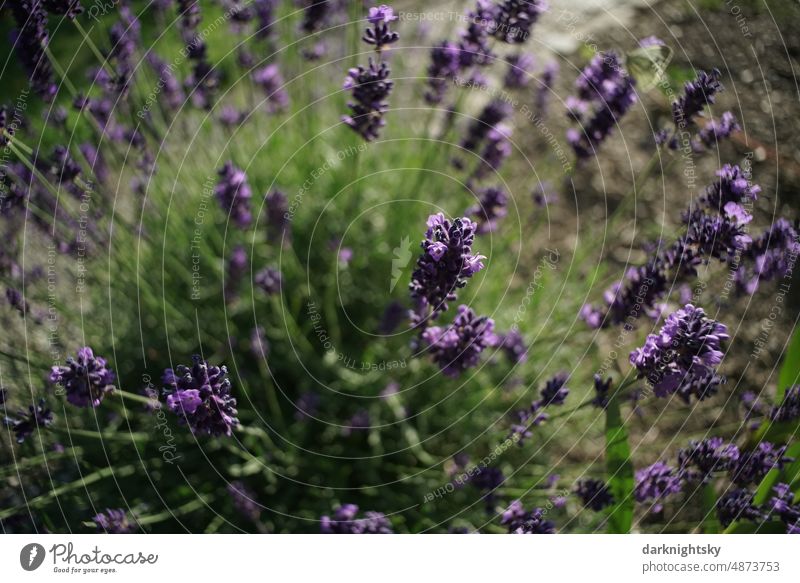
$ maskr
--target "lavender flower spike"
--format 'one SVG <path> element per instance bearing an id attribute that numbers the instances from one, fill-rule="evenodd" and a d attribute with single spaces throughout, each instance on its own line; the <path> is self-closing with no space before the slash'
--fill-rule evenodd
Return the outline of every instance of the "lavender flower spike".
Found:
<path id="1" fill-rule="evenodd" d="M 458 313 L 451 325 L 445 328 L 434 326 L 427 329 L 422 333 L 422 338 L 433 355 L 433 359 L 440 367 L 445 375 L 452 377 L 456 377 L 466 370 L 476 365 L 483 350 L 487 347 L 497 345 L 499 339 L 494 333 L 494 321 L 484 316 L 479 317 L 468 306 L 462 305 L 458 309 Z"/>
<path id="2" fill-rule="evenodd" d="M 473 253 L 472 246 L 477 228 L 476 223 L 465 217 L 448 221 L 443 214 L 439 213 L 428 217 L 426 237 L 421 244 L 423 252 L 419 258 L 409 287 L 412 297 L 422 304 L 420 310 L 432 309 L 432 319 L 448 308 L 447 302 L 457 300 L 457 290 L 465 286 L 467 280 L 484 267 L 482 261 L 486 257 Z"/>
<path id="3" fill-rule="evenodd" d="M 93 519 L 98 530 L 110 534 L 125 534 L 133 532 L 135 528 L 128 519 L 127 512 L 123 509 L 106 509 L 105 513 L 98 513 Z"/>
<path id="4" fill-rule="evenodd" d="M 673 494 L 680 492 L 682 487 L 680 476 L 673 469 L 663 462 L 659 461 L 636 472 L 635 477 L 634 498 L 641 503 L 651 502 L 651 511 L 657 513 L 663 509 L 663 500 Z"/>
<path id="5" fill-rule="evenodd" d="M 334 512 L 332 518 L 326 515 L 321 517 L 321 532 L 325 534 L 392 534 L 391 524 L 382 513 L 371 511 L 365 512 L 363 518 L 357 518 L 359 507 L 354 504 L 345 504 L 338 507 Z"/>
<path id="6" fill-rule="evenodd" d="M 706 317 L 705 311 L 688 303 L 684 308 L 670 315 L 659 333 L 649 335 L 644 346 L 633 351 L 630 356 L 630 362 L 639 370 L 639 376 L 648 380 L 653 385 L 656 396 L 663 397 L 676 393 L 687 402 L 693 394 L 701 401 L 712 395 L 724 380 L 716 374 L 715 368 L 722 360 L 721 342 L 728 339 L 727 328 L 722 324 Z"/>
<path id="7" fill-rule="evenodd" d="M 29 405 L 28 410 L 20 409 L 17 414 L 16 418 L 4 417 L 4 424 L 14 432 L 17 442 L 21 444 L 28 438 L 32 436 L 35 430 L 48 427 L 52 424 L 54 417 L 53 413 L 46 405 L 44 399 L 40 399 L 37 405 Z M 0 405 L 4 408 L 3 398 L 4 391 L 0 396 Z"/>
<path id="8" fill-rule="evenodd" d="M 398 18 L 393 9 L 386 5 L 369 8 L 368 20 L 372 27 L 366 29 L 362 40 L 366 43 L 374 46 L 376 51 L 380 52 L 387 46 L 395 42 L 399 39 L 399 33 L 389 30 L 389 23 Z"/>
<path id="9" fill-rule="evenodd" d="M 386 100 L 392 91 L 393 83 L 388 77 L 390 72 L 386 63 L 381 63 L 377 67 L 371 58 L 367 68 L 361 67 L 351 69 L 343 85 L 344 89 L 351 91 L 353 100 L 347 103 L 352 113 L 342 117 L 342 121 L 366 140 L 371 141 L 378 138 L 380 130 L 385 124 L 383 116 L 388 109 L 388 104 Z"/>
<path id="10" fill-rule="evenodd" d="M 96 357 L 89 346 L 78 349 L 76 358 L 68 357 L 65 366 L 53 366 L 49 378 L 50 382 L 61 385 L 65 390 L 67 401 L 78 407 L 98 407 L 105 396 L 114 390 L 115 373 L 107 367 L 107 361 L 101 357 Z"/>
<path id="11" fill-rule="evenodd" d="M 197 355 L 191 368 L 180 364 L 176 369 L 166 369 L 163 378 L 165 388 L 167 407 L 179 416 L 181 423 L 188 425 L 194 434 L 217 436 L 223 435 L 230 436 L 233 428 L 239 424 L 236 407 L 236 399 L 231 396 L 231 384 L 227 377 L 227 367 L 210 366 Z"/>
<path id="12" fill-rule="evenodd" d="M 252 194 L 245 172 L 234 165 L 231 161 L 227 161 L 218 172 L 219 180 L 214 189 L 214 193 L 223 209 L 228 213 L 235 224 L 241 228 L 246 228 L 251 223 L 252 217 L 250 210 L 250 201 Z"/>

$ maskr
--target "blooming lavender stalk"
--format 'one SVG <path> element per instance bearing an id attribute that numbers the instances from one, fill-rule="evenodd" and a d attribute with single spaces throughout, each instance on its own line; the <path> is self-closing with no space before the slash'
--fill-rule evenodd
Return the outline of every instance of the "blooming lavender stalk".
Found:
<path id="1" fill-rule="evenodd" d="M 769 442 L 764 441 L 759 443 L 755 449 L 742 452 L 730 470 L 732 482 L 740 486 L 758 485 L 770 470 L 774 468 L 781 468 L 794 459 L 785 456 L 786 446 L 777 446 Z"/>
<path id="2" fill-rule="evenodd" d="M 119 509 L 108 509 L 104 512 L 98 513 L 93 519 L 98 530 L 110 534 L 127 534 L 135 531 L 135 525 L 130 522 L 126 510 L 117 508 Z"/>
<path id="3" fill-rule="evenodd" d="M 637 368 L 640 378 L 646 378 L 653 387 L 656 396 L 661 397 L 677 394 L 688 403 L 692 395 L 701 401 L 714 394 L 724 379 L 716 374 L 716 367 L 722 360 L 721 342 L 729 338 L 726 326 L 706 316 L 702 309 L 688 303 L 684 308 L 672 313 L 667 319 L 659 334 L 651 334 L 647 338 L 644 346 L 633 351 L 630 356 L 630 362 Z"/>
<path id="4" fill-rule="evenodd" d="M 695 80 L 686 83 L 684 87 L 684 93 L 673 105 L 672 110 L 674 123 L 677 128 L 684 128 L 694 123 L 694 119 L 706 106 L 714 103 L 716 94 L 724 89 L 719 81 L 720 71 L 714 68 L 710 74 L 699 70 Z"/>
<path id="5" fill-rule="evenodd" d="M 351 92 L 352 100 L 347 103 L 351 113 L 342 117 L 342 121 L 367 141 L 371 141 L 379 137 L 380 130 L 385 124 L 383 117 L 388 109 L 387 99 L 393 89 L 393 82 L 389 79 L 390 71 L 385 62 L 376 63 L 370 58 L 367 68 L 360 66 L 350 70 L 342 88 Z M 396 32 L 392 32 L 389 27 L 390 22 L 396 19 L 393 9 L 385 5 L 370 8 L 368 19 L 373 28 L 365 30 L 364 42 L 375 47 L 378 58 L 386 46 L 397 41 L 399 37 Z"/>
<path id="6" fill-rule="evenodd" d="M 494 100 L 485 106 L 478 118 L 471 123 L 466 134 L 461 143 L 461 147 L 468 151 L 475 152 L 484 141 L 491 131 L 494 128 L 504 120 L 511 115 L 511 107 L 506 101 L 498 100 Z"/>
<path id="7" fill-rule="evenodd" d="M 723 113 L 719 120 L 715 119 L 710 120 L 697 134 L 696 139 L 692 142 L 692 146 L 695 151 L 699 152 L 715 146 L 720 142 L 729 138 L 732 133 L 741 129 L 735 117 L 731 112 L 728 111 Z"/>
<path id="8" fill-rule="evenodd" d="M 21 444 L 28 438 L 32 436 L 35 430 L 48 427 L 52 424 L 54 417 L 53 412 L 47 407 L 44 399 L 40 399 L 37 405 L 29 405 L 28 410 L 20 409 L 14 418 L 6 416 L 3 423 L 13 431 L 17 442 Z M 5 389 L 3 389 L 0 403 L 4 410 Z"/>
<path id="9" fill-rule="evenodd" d="M 477 365 L 481 353 L 486 347 L 497 345 L 497 337 L 494 333 L 494 321 L 486 316 L 477 316 L 474 311 L 465 305 L 461 305 L 452 324 L 444 328 L 437 326 L 428 327 L 422 334 L 422 339 L 426 344 L 435 361 L 439 366 L 444 374 L 451 377 L 456 377 L 468 369 Z"/>
<path id="10" fill-rule="evenodd" d="M 172 66 L 168 64 L 159 57 L 154 52 L 148 52 L 146 59 L 148 64 L 158 76 L 158 85 L 160 93 L 163 97 L 163 102 L 166 106 L 168 110 L 176 110 L 185 102 L 185 95 L 180 83 L 174 74 Z"/>
<path id="11" fill-rule="evenodd" d="M 577 482 L 575 490 L 576 495 L 580 498 L 584 506 L 595 511 L 599 511 L 615 503 L 614 498 L 607 485 L 601 480 L 588 478 Z"/>
<path id="12" fill-rule="evenodd" d="M 712 437 L 701 441 L 690 441 L 687 447 L 678 451 L 678 473 L 691 481 L 709 482 L 714 472 L 726 471 L 734 467 L 738 460 L 740 455 L 739 449 L 732 443 L 726 444 L 721 437 Z"/>
<path id="13" fill-rule="evenodd" d="M 800 254 L 800 237 L 797 226 L 782 218 L 778 218 L 763 234 L 759 236 L 745 252 L 743 258 L 748 262 L 741 262 L 735 276 L 738 291 L 745 294 L 752 295 L 761 283 L 786 278 L 792 274 L 794 264 Z"/>
<path id="14" fill-rule="evenodd" d="M 544 0 L 506 0 L 499 5 L 496 15 L 496 21 L 493 28 L 493 35 L 500 41 L 512 44 L 517 44 L 526 42 L 530 36 L 531 28 L 536 22 L 542 13 L 550 7 Z"/>
<path id="15" fill-rule="evenodd" d="M 17 0 L 12 2 L 10 8 L 17 27 L 12 36 L 12 42 L 22 65 L 28 75 L 33 91 L 47 102 L 52 101 L 57 91 L 57 86 L 53 79 L 51 65 L 45 51 L 49 43 L 49 35 L 47 27 L 47 17 L 42 4 L 39 0 Z"/>
<path id="16" fill-rule="evenodd" d="M 559 406 L 563 405 L 570 392 L 566 384 L 569 378 L 566 373 L 559 373 L 547 380 L 540 392 L 540 398 L 532 402 L 530 407 L 516 411 L 514 415 L 515 421 L 512 425 L 509 437 L 519 445 L 523 446 L 526 439 L 532 436 L 531 429 L 543 423 L 550 417 L 545 410 L 550 406 Z"/>
<path id="17" fill-rule="evenodd" d="M 425 93 L 425 99 L 428 104 L 434 105 L 442 102 L 449 83 L 459 72 L 461 55 L 459 46 L 446 40 L 431 49 L 431 62 L 427 71 L 428 78 L 427 82 L 428 87 Z"/>
<path id="18" fill-rule="evenodd" d="M 794 494 L 789 484 L 783 483 L 779 483 L 772 487 L 774 495 L 768 503 L 769 515 L 777 515 L 780 520 L 786 525 L 788 534 L 800 534 L 800 503 L 794 503 Z"/>
<path id="19" fill-rule="evenodd" d="M 379 53 L 386 47 L 399 39 L 398 33 L 389 29 L 389 23 L 398 18 L 391 7 L 383 4 L 377 7 L 370 7 L 367 19 L 373 28 L 367 28 L 362 38 L 364 42 L 375 47 L 375 50 Z"/>
<path id="20" fill-rule="evenodd" d="M 518 364 L 527 361 L 528 348 L 524 338 L 518 330 L 515 328 L 505 334 L 499 337 L 498 345 L 505 353 L 510 361 Z"/>
<path id="21" fill-rule="evenodd" d="M 489 45 L 489 37 L 496 26 L 498 7 L 490 0 L 477 0 L 474 8 L 465 15 L 468 22 L 467 28 L 461 33 L 459 42 L 461 70 L 465 70 L 473 66 L 484 66 L 492 62 L 494 56 Z"/>
<path id="22" fill-rule="evenodd" d="M 211 436 L 232 435 L 232 429 L 239 424 L 236 407 L 236 399 L 231 396 L 231 384 L 227 377 L 227 367 L 210 366 L 198 356 L 194 356 L 191 368 L 180 364 L 176 369 L 166 369 L 163 376 L 167 407 L 178 416 L 181 423 L 188 425 L 192 433 Z"/>
<path id="23" fill-rule="evenodd" d="M 657 513 L 663 509 L 663 500 L 672 495 L 678 493 L 683 489 L 680 475 L 664 462 L 658 461 L 648 467 L 638 470 L 635 475 L 634 498 L 641 503 L 651 503 L 650 511 Z"/>
<path id="24" fill-rule="evenodd" d="M 581 309 L 581 316 L 590 326 L 595 328 L 624 323 L 629 329 L 642 314 L 651 313 L 659 299 L 669 291 L 674 284 L 696 274 L 696 266 L 712 257 L 727 262 L 740 255 L 743 259 L 752 258 L 755 252 L 751 251 L 751 239 L 745 230 L 752 217 L 747 209 L 758 196 L 761 187 L 750 182 L 744 172 L 737 166 L 726 165 L 717 172 L 718 180 L 709 186 L 697 206 L 688 210 L 682 219 L 687 228 L 686 233 L 671 245 L 662 247 L 642 266 L 631 268 L 626 272 L 624 280 L 615 283 L 604 293 L 605 307 L 597 307 L 588 304 Z M 743 287 L 753 274 L 742 264 L 736 274 L 737 285 Z"/>
<path id="25" fill-rule="evenodd" d="M 780 404 L 772 408 L 770 413 L 770 417 L 773 421 L 780 422 L 788 422 L 800 418 L 800 385 L 795 385 L 786 389 L 782 400 Z"/>
<path id="26" fill-rule="evenodd" d="M 256 37 L 263 40 L 273 36 L 274 32 L 275 12 L 278 6 L 278 0 L 253 0 L 252 5 L 258 24 L 255 34 Z"/>
<path id="27" fill-rule="evenodd" d="M 466 217 L 455 219 L 451 222 L 440 213 L 428 217 L 425 239 L 421 244 L 423 252 L 418 260 L 409 286 L 411 297 L 421 304 L 415 316 L 417 323 L 420 315 L 427 315 L 428 309 L 432 310 L 431 318 L 435 318 L 449 307 L 447 302 L 457 300 L 457 290 L 464 287 L 468 279 L 484 267 L 482 261 L 486 257 L 471 252 L 477 225 Z"/>
<path id="28" fill-rule="evenodd" d="M 320 518 L 321 532 L 325 534 L 391 534 L 393 531 L 390 523 L 383 513 L 371 511 L 364 512 L 364 518 L 357 518 L 359 507 L 354 504 L 344 504 L 335 509 L 332 517 L 325 515 Z"/>
<path id="29" fill-rule="evenodd" d="M 596 54 L 575 82 L 577 97 L 572 96 L 566 101 L 570 117 L 579 123 L 579 128 L 570 128 L 567 132 L 567 139 L 579 159 L 587 158 L 596 153 L 597 147 L 607 138 L 623 116 L 637 100 L 634 80 L 622 66 L 619 56 L 613 52 Z"/>
<path id="30" fill-rule="evenodd" d="M 544 511 L 540 508 L 534 508 L 531 512 L 526 511 L 520 500 L 514 500 L 504 512 L 501 517 L 501 524 L 507 526 L 509 534 L 553 534 L 555 531 L 555 526 L 553 522 L 544 519 Z"/>
<path id="31" fill-rule="evenodd" d="M 508 89 L 522 89 L 527 87 L 532 77 L 532 73 L 535 63 L 535 59 L 531 54 L 525 53 L 517 53 L 508 57 L 508 67 L 504 79 L 504 86 Z"/>
<path id="32" fill-rule="evenodd" d="M 330 0 L 298 0 L 298 4 L 304 8 L 304 15 L 301 29 L 308 34 L 312 34 L 319 31 L 324 27 L 333 8 L 333 2 Z"/>
<path id="33" fill-rule="evenodd" d="M 725 492 L 717 501 L 715 506 L 718 518 L 722 526 L 726 527 L 736 520 L 742 519 L 746 520 L 761 521 L 764 517 L 763 512 L 754 504 L 753 493 L 745 489 L 730 489 Z"/>
<path id="34" fill-rule="evenodd" d="M 269 104 L 269 108 L 272 113 L 282 111 L 288 108 L 290 101 L 289 96 L 284 86 L 284 80 L 277 65 L 273 63 L 256 70 L 252 74 L 252 78 L 255 84 L 259 86 L 264 92 Z"/>
<path id="35" fill-rule="evenodd" d="M 98 407 L 105 396 L 114 390 L 115 373 L 107 367 L 106 359 L 95 355 L 89 346 L 78 349 L 76 358 L 68 357 L 65 365 L 53 366 L 49 377 L 50 382 L 62 386 L 65 390 L 67 401 L 78 407 Z"/>
<path id="36" fill-rule="evenodd" d="M 240 228 L 245 228 L 250 225 L 252 218 L 250 203 L 252 192 L 247 180 L 245 172 L 234 165 L 232 161 L 227 161 L 218 172 L 219 180 L 214 189 L 214 193 L 223 209 L 227 212 L 235 224 Z"/>
<path id="37" fill-rule="evenodd" d="M 498 221 L 506 216 L 508 199 L 506 192 L 500 187 L 491 186 L 484 189 L 478 192 L 478 203 L 466 210 L 467 215 L 474 216 L 477 224 L 476 234 L 486 234 L 492 232 L 496 229 Z"/>
<path id="38" fill-rule="evenodd" d="M 510 140 L 513 129 L 505 124 L 499 124 L 490 130 L 486 137 L 486 142 L 481 157 L 481 162 L 476 169 L 474 173 L 474 178 L 481 178 L 492 172 L 497 172 L 504 162 L 512 154 L 512 146 Z"/>

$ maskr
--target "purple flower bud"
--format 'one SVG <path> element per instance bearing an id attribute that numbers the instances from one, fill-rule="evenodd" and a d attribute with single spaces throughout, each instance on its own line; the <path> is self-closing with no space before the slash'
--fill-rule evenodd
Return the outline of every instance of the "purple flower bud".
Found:
<path id="1" fill-rule="evenodd" d="M 127 513 L 124 509 L 106 509 L 105 513 L 98 513 L 93 519 L 98 530 L 110 534 L 127 534 L 135 531 L 137 527 L 129 521 Z"/>
<path id="2" fill-rule="evenodd" d="M 51 383 L 58 384 L 65 389 L 67 401 L 78 407 L 98 407 L 105 396 L 113 391 L 116 377 L 115 373 L 107 367 L 107 361 L 101 357 L 96 357 L 90 347 L 83 347 L 78 350 L 75 358 L 68 357 L 65 365 L 52 367 L 49 379 Z"/>
<path id="3" fill-rule="evenodd" d="M 232 429 L 239 424 L 236 407 L 236 399 L 231 396 L 231 384 L 227 377 L 227 367 L 210 366 L 198 356 L 194 356 L 192 367 L 180 365 L 174 370 L 168 368 L 164 374 L 165 392 L 167 396 L 167 407 L 179 417 L 179 422 L 188 425 L 193 434 L 213 436 L 232 435 Z"/>
<path id="4" fill-rule="evenodd" d="M 15 417 L 4 417 L 4 424 L 13 431 L 17 442 L 21 444 L 28 438 L 32 436 L 35 430 L 48 427 L 53 423 L 54 416 L 51 410 L 47 408 L 44 399 L 40 399 L 37 405 L 29 405 L 28 410 L 20 409 Z M 4 405 L 6 390 L 2 388 L 0 398 L 0 405 Z"/>
<path id="5" fill-rule="evenodd" d="M 383 513 L 369 511 L 364 513 L 364 518 L 357 518 L 359 507 L 354 504 L 347 504 L 337 507 L 332 518 L 326 515 L 321 517 L 320 521 L 322 534 L 391 534 L 393 531 L 390 523 Z"/>
<path id="6" fill-rule="evenodd" d="M 703 310 L 688 303 L 684 308 L 671 314 L 658 334 L 649 334 L 644 346 L 633 351 L 630 356 L 630 362 L 637 368 L 640 378 L 646 378 L 653 387 L 656 396 L 664 398 L 676 392 L 687 404 L 693 394 L 701 401 L 714 394 L 724 379 L 716 375 L 715 367 L 722 361 L 721 342 L 729 338 L 726 326 L 714 320 L 707 318 Z"/>

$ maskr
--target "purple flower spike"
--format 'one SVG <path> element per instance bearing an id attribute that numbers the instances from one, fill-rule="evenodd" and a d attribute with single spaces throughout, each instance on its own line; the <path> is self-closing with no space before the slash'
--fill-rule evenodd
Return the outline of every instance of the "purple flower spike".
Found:
<path id="1" fill-rule="evenodd" d="M 431 50 L 431 62 L 427 70 L 428 78 L 428 88 L 425 94 L 425 99 L 427 103 L 432 105 L 441 103 L 446 92 L 450 81 L 458 74 L 460 67 L 460 62 L 461 54 L 458 46 L 448 41 L 444 41 Z"/>
<path id="2" fill-rule="evenodd" d="M 719 81 L 720 71 L 714 68 L 710 74 L 699 70 L 695 80 L 684 84 L 684 94 L 673 105 L 673 119 L 677 128 L 684 128 L 692 124 L 695 118 L 703 109 L 707 105 L 714 104 L 716 94 L 724 89 Z"/>
<path id="3" fill-rule="evenodd" d="M 478 192 L 478 203 L 466 210 L 466 213 L 475 217 L 477 224 L 476 234 L 486 234 L 494 231 L 497 227 L 498 221 L 507 215 L 507 209 L 508 197 L 505 191 L 499 187 L 488 187 Z"/>
<path id="4" fill-rule="evenodd" d="M 527 87 L 532 77 L 532 71 L 535 63 L 535 59 L 532 55 L 525 53 L 511 55 L 508 59 L 508 66 L 504 80 L 505 87 L 509 89 L 521 89 Z"/>
<path id="5" fill-rule="evenodd" d="M 722 526 L 726 527 L 736 520 L 742 519 L 746 520 L 761 521 L 764 517 L 763 512 L 754 504 L 753 497 L 753 493 L 745 489 L 733 489 L 725 492 L 718 500 L 716 504 L 717 515 Z"/>
<path id="6" fill-rule="evenodd" d="M 445 219 L 442 213 L 429 216 L 427 223 L 426 239 L 421 243 L 423 252 L 419 258 L 409 287 L 412 297 L 421 303 L 420 312 L 427 313 L 428 307 L 432 309 L 431 317 L 435 318 L 449 307 L 447 302 L 457 300 L 457 290 L 465 286 L 467 280 L 483 268 L 484 256 L 471 252 L 477 225 L 467 217 L 450 220 Z"/>
<path id="7" fill-rule="evenodd" d="M 28 438 L 32 436 L 35 430 L 48 427 L 53 423 L 54 416 L 51 410 L 47 408 L 44 399 L 40 399 L 37 405 L 29 405 L 28 410 L 20 409 L 17 414 L 16 418 L 8 417 L 3 418 L 4 424 L 13 431 L 17 442 L 21 444 Z M 5 389 L 2 389 L 2 394 L 0 394 L 0 406 L 4 407 Z"/>
<path id="8" fill-rule="evenodd" d="M 389 30 L 389 24 L 398 18 L 394 13 L 392 8 L 386 5 L 380 5 L 379 7 L 370 7 L 367 19 L 369 23 L 373 25 L 372 28 L 367 28 L 362 39 L 366 43 L 374 46 L 376 51 L 380 52 L 387 46 L 395 42 L 399 39 L 399 33 Z"/>
<path id="9" fill-rule="evenodd" d="M 252 80 L 263 90 L 268 102 L 270 111 L 274 113 L 287 109 L 290 103 L 289 96 L 284 87 L 284 80 L 277 65 L 275 64 L 268 64 L 262 68 L 258 69 L 252 73 Z"/>
<path id="10" fill-rule="evenodd" d="M 584 480 L 579 481 L 576 485 L 575 493 L 581 500 L 584 506 L 594 511 L 599 511 L 615 503 L 614 498 L 604 481 L 589 478 Z"/>
<path id="11" fill-rule="evenodd" d="M 124 509 L 106 509 L 105 513 L 98 513 L 93 519 L 98 530 L 110 534 L 127 534 L 135 531 L 135 525 L 129 521 L 127 513 Z"/>
<path id="12" fill-rule="evenodd" d="M 739 449 L 733 444 L 726 444 L 722 438 L 712 437 L 701 441 L 690 441 L 687 448 L 680 450 L 678 454 L 678 472 L 689 480 L 707 482 L 711 479 L 714 472 L 726 471 L 732 468 L 737 462 L 740 456 Z"/>
<path id="13" fill-rule="evenodd" d="M 633 351 L 630 356 L 630 362 L 637 368 L 640 378 L 647 378 L 658 397 L 665 397 L 676 393 L 688 403 L 692 394 L 701 401 L 715 393 L 718 387 L 724 380 L 716 374 L 716 367 L 722 360 L 721 342 L 728 339 L 727 328 L 715 320 L 707 318 L 703 310 L 688 303 L 684 308 L 671 314 L 659 333 L 649 335 L 644 346 Z"/>
<path id="14" fill-rule="evenodd" d="M 587 158 L 595 154 L 598 147 L 611 133 L 624 115 L 637 100 L 634 80 L 625 70 L 618 55 L 613 52 L 596 54 L 575 82 L 578 95 L 568 99 L 567 103 L 570 117 L 580 124 L 580 128 L 570 128 L 567 133 L 567 139 L 579 159 Z"/>
<path id="15" fill-rule="evenodd" d="M 53 366 L 49 378 L 50 382 L 58 384 L 64 388 L 68 402 L 78 407 L 98 407 L 105 396 L 114 390 L 115 373 L 107 367 L 107 361 L 101 357 L 95 357 L 91 347 L 83 347 L 78 350 L 76 358 L 68 357 L 65 366 Z"/>
<path id="16" fill-rule="evenodd" d="M 350 115 L 342 116 L 342 121 L 366 140 L 371 141 L 378 138 L 380 130 L 385 124 L 383 116 L 388 109 L 388 104 L 386 100 L 392 91 L 393 83 L 389 78 L 390 72 L 386 63 L 382 63 L 378 66 L 370 59 L 368 68 L 360 67 L 350 70 L 343 85 L 344 89 L 351 91 L 353 100 L 347 103 L 351 111 Z"/>
<path id="17" fill-rule="evenodd" d="M 555 531 L 555 526 L 552 521 L 544 520 L 544 511 L 540 508 L 536 508 L 529 512 L 526 511 L 520 500 L 514 500 L 503 513 L 501 519 L 501 524 L 508 527 L 509 534 L 553 534 Z"/>
<path id="18" fill-rule="evenodd" d="M 635 477 L 634 498 L 641 503 L 650 503 L 652 512 L 659 513 L 663 508 L 663 500 L 669 496 L 680 492 L 682 488 L 681 478 L 674 469 L 663 462 L 659 461 L 650 466 L 637 471 Z"/>
<path id="19" fill-rule="evenodd" d="M 477 365 L 480 355 L 486 347 L 495 346 L 498 340 L 493 332 L 494 326 L 494 321 L 484 316 L 479 317 L 467 306 L 461 305 L 452 324 L 444 328 L 436 326 L 426 329 L 422 334 L 422 338 L 433 356 L 434 361 L 438 364 L 445 375 L 455 378 L 468 369 Z"/>
<path id="20" fill-rule="evenodd" d="M 344 504 L 335 510 L 332 518 L 326 515 L 321 517 L 321 532 L 325 534 L 393 534 L 391 524 L 383 513 L 371 511 L 365 512 L 363 518 L 357 518 L 359 507 L 354 504 Z"/>
<path id="21" fill-rule="evenodd" d="M 770 470 L 774 468 L 781 468 L 787 463 L 791 463 L 792 459 L 785 456 L 786 446 L 776 446 L 769 442 L 761 442 L 754 450 L 742 452 L 730 472 L 732 481 L 739 486 L 758 485 Z"/>
<path id="22" fill-rule="evenodd" d="M 45 51 L 50 41 L 47 25 L 47 15 L 43 8 L 43 4 L 37 0 L 17 0 L 10 3 L 10 8 L 17 27 L 12 34 L 12 42 L 18 57 L 30 80 L 30 85 L 34 92 L 47 102 L 52 101 L 57 91 L 57 86 L 53 79 L 52 68 Z"/>
<path id="23" fill-rule="evenodd" d="M 165 392 L 167 396 L 167 407 L 178 416 L 181 423 L 188 425 L 192 433 L 211 436 L 232 435 L 232 429 L 239 424 L 236 407 L 236 399 L 231 396 L 231 384 L 227 377 L 227 367 L 210 366 L 196 355 L 192 367 L 180 365 L 174 370 L 168 368 L 164 374 Z"/>
<path id="24" fill-rule="evenodd" d="M 499 4 L 492 34 L 500 41 L 512 44 L 517 44 L 526 42 L 530 36 L 531 28 L 542 14 L 550 7 L 544 0 L 506 0 Z"/>
<path id="25" fill-rule="evenodd" d="M 214 189 L 214 193 L 223 209 L 228 213 L 235 224 L 240 228 L 245 228 L 250 225 L 252 218 L 250 210 L 250 202 L 252 194 L 245 172 L 229 161 L 218 171 L 219 179 Z"/>

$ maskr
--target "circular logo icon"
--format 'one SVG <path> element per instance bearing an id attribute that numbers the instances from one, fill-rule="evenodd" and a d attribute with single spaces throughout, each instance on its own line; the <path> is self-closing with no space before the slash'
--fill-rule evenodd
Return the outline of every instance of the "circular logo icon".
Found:
<path id="1" fill-rule="evenodd" d="M 45 550 L 43 546 L 37 543 L 30 543 L 23 547 L 20 553 L 20 563 L 23 569 L 27 571 L 33 571 L 40 567 L 45 558 Z"/>

